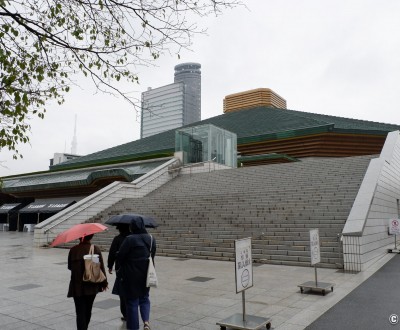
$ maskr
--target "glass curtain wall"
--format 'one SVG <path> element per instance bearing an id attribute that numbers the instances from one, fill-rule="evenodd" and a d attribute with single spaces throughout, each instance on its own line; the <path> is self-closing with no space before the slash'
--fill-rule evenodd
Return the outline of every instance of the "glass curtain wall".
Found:
<path id="1" fill-rule="evenodd" d="M 237 138 L 236 134 L 210 124 L 206 125 L 189 127 L 176 130 L 175 135 L 175 151 L 183 153 L 183 163 L 186 164 L 197 163 L 211 161 L 231 167 L 237 167 Z"/>

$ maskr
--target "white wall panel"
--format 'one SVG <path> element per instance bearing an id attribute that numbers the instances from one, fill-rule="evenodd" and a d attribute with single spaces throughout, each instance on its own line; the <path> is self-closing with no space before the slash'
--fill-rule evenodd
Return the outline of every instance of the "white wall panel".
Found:
<path id="1" fill-rule="evenodd" d="M 360 189 L 346 223 L 343 231 L 344 237 L 343 244 L 345 268 L 349 270 L 364 270 L 375 260 L 387 253 L 387 249 L 394 244 L 394 237 L 388 234 L 388 222 L 390 218 L 398 217 L 398 209 L 397 200 L 400 199 L 400 141 L 399 130 L 388 134 L 386 141 L 379 158 L 372 160 L 361 185 Z M 362 237 L 358 236 L 362 233 Z M 366 202 L 370 200 L 369 204 Z"/>

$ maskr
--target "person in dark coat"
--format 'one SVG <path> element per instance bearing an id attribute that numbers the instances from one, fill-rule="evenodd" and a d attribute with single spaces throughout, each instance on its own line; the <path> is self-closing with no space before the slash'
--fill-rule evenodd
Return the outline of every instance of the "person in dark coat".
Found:
<path id="1" fill-rule="evenodd" d="M 71 272 L 71 277 L 67 297 L 73 297 L 75 305 L 77 329 L 80 330 L 87 330 L 91 317 L 93 303 L 98 292 L 106 291 L 108 284 L 107 279 L 101 283 L 92 283 L 83 281 L 83 277 L 85 269 L 85 265 L 83 257 L 88 254 L 91 246 L 91 240 L 94 235 L 89 235 L 81 239 L 79 244 L 71 248 L 68 255 L 68 268 Z M 101 252 L 97 246 L 94 246 L 94 254 L 99 254 L 99 261 L 101 264 L 101 269 L 106 276 L 105 269 Z"/>
<path id="2" fill-rule="evenodd" d="M 115 236 L 111 244 L 109 252 L 107 265 L 109 273 L 112 274 L 113 267 L 115 263 L 116 277 L 115 282 L 112 291 L 112 293 L 120 296 L 120 308 L 122 316 L 121 318 L 124 322 L 126 319 L 126 306 L 124 296 L 119 293 L 121 292 L 120 285 L 120 277 L 118 273 L 119 265 L 116 261 L 117 254 L 122 243 L 127 236 L 130 235 L 129 224 L 118 224 L 116 228 L 119 230 L 119 235 Z"/>
<path id="3" fill-rule="evenodd" d="M 138 309 L 140 309 L 140 313 L 144 326 L 144 330 L 150 330 L 149 322 L 150 314 L 150 310 L 149 289 L 146 285 L 147 272 L 150 254 L 154 262 L 156 250 L 156 242 L 154 238 L 148 234 L 145 228 L 143 220 L 141 218 L 135 221 L 132 221 L 130 226 L 131 234 L 124 239 L 117 256 L 117 260 L 120 264 L 121 278 L 121 284 L 122 294 L 125 295 L 127 316 L 127 329 L 132 330 L 139 330 L 139 317 Z"/>

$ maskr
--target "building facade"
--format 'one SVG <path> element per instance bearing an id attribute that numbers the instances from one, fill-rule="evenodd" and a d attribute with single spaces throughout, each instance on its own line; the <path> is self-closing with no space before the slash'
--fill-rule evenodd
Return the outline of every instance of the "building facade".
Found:
<path id="1" fill-rule="evenodd" d="M 154 89 L 149 88 L 147 91 L 142 93 L 141 106 L 141 139 L 159 133 L 184 126 L 201 120 L 201 65 L 197 63 L 184 63 L 179 65 L 175 66 L 175 72 L 174 83 Z"/>
<path id="2" fill-rule="evenodd" d="M 67 161 L 81 157 L 80 155 L 63 153 L 54 153 L 54 155 L 52 159 L 50 159 L 50 166 L 56 165 Z"/>
<path id="3" fill-rule="evenodd" d="M 223 113 L 245 109 L 257 107 L 269 107 L 273 108 L 286 109 L 286 100 L 270 89 L 268 88 L 260 88 L 237 93 L 228 95 L 224 98 L 223 103 Z"/>
<path id="4" fill-rule="evenodd" d="M 232 242 L 244 236 L 251 237 L 258 246 L 253 256 L 263 263 L 284 264 L 309 266 L 309 229 L 319 228 L 323 250 L 321 257 L 323 267 L 338 267 L 350 271 L 363 271 L 387 253 L 393 244 L 393 236 L 388 235 L 388 220 L 399 218 L 400 182 L 400 125 L 375 122 L 265 106 L 231 111 L 179 129 L 170 130 L 51 166 L 49 171 L 30 173 L 3 178 L 0 193 L 0 223 L 9 230 L 23 230 L 25 224 L 35 224 L 35 246 L 47 246 L 56 235 L 76 224 L 87 222 L 104 222 L 108 216 L 130 211 L 156 216 L 163 229 L 156 232 L 161 255 L 175 257 L 179 255 L 187 257 L 189 250 L 198 258 L 231 260 L 234 255 L 234 247 L 225 248 L 227 239 L 215 225 L 227 232 Z M 185 222 L 190 226 L 190 237 L 202 237 L 207 232 L 207 240 L 196 239 L 197 246 L 179 244 L 171 250 L 171 231 L 175 241 L 187 242 L 188 231 L 181 228 Z M 46 209 L 39 210 L 37 205 L 63 205 L 66 197 L 75 203 L 47 218 Z M 234 167 L 236 146 L 234 140 L 219 129 L 231 132 L 237 137 L 238 165 L 243 168 L 227 170 L 225 164 Z M 282 235 L 282 228 L 292 228 L 291 233 Z M 147 196 L 156 189 L 162 196 Z M 225 169 L 220 174 L 213 176 L 214 169 Z M 210 246 L 221 247 L 221 251 L 211 250 Z M 246 167 L 270 164 L 251 169 Z M 181 135 L 177 143 L 176 134 Z M 287 250 L 282 253 L 282 245 Z"/>

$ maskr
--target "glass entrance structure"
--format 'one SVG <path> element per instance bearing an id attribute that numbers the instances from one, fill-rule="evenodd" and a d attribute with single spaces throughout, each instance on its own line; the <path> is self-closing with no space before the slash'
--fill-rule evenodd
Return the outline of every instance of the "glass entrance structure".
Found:
<path id="1" fill-rule="evenodd" d="M 190 164 L 211 161 L 234 168 L 237 167 L 237 135 L 233 133 L 218 127 L 211 124 L 207 124 L 205 125 L 195 126 L 178 129 L 175 132 L 175 151 L 182 153 L 183 164 Z"/>

